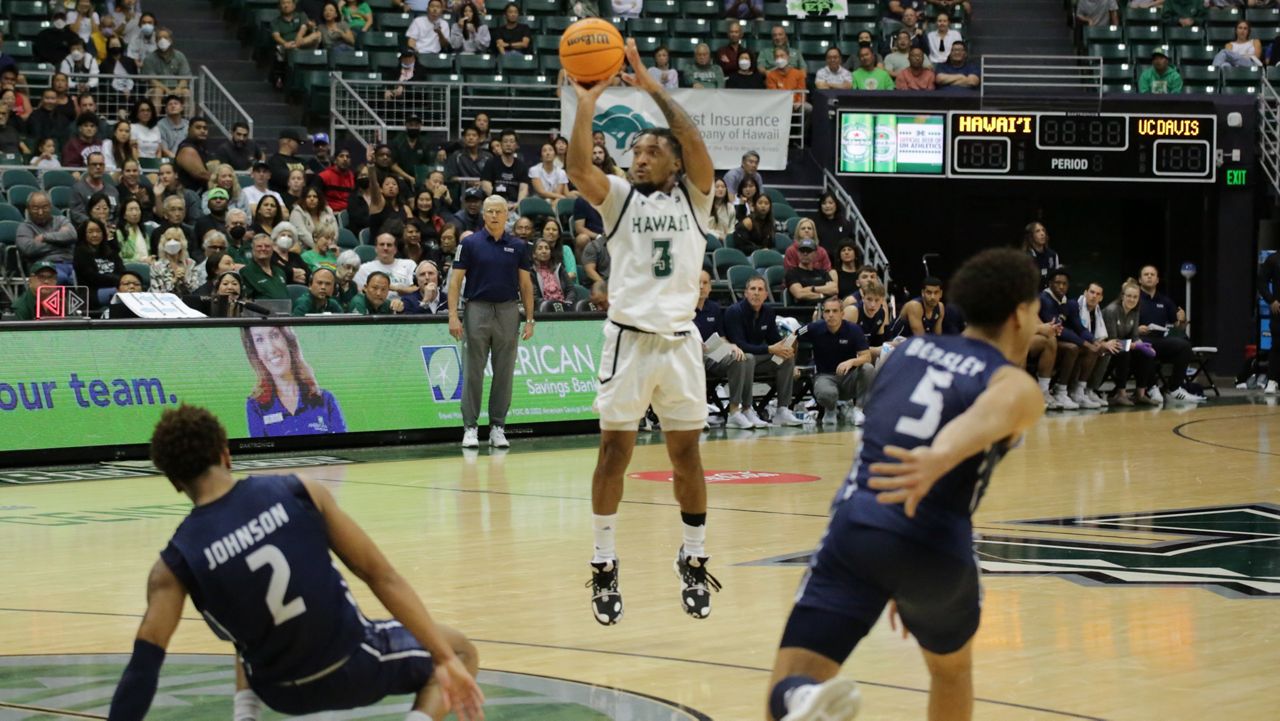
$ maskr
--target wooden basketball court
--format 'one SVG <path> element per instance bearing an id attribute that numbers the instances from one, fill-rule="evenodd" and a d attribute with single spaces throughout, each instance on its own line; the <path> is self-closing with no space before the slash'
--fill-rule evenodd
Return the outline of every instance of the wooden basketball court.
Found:
<path id="1" fill-rule="evenodd" d="M 713 573 L 724 583 L 709 620 L 695 621 L 682 614 L 672 560 L 679 542 L 679 517 L 666 480 L 629 479 L 617 537 L 627 615 L 618 627 L 600 628 L 590 616 L 586 583 L 591 543 L 589 487 L 596 440 L 514 438 L 511 452 L 464 454 L 454 447 L 330 452 L 355 463 L 311 467 L 410 580 L 437 618 L 477 639 L 483 668 L 493 670 L 490 718 L 760 719 L 771 660 L 807 553 L 824 528 L 829 500 L 850 465 L 854 432 L 713 431 L 704 442 L 705 468 L 721 472 L 710 490 L 709 544 Z M 1280 719 L 1274 696 L 1280 650 L 1280 410 L 1254 397 L 1177 410 L 1050 415 L 1001 466 L 977 516 L 985 592 L 983 623 L 976 642 L 978 718 L 991 720 L 1066 719 Z M 145 574 L 189 504 L 155 476 L 0 488 L 0 719 L 86 717 L 104 714 L 123 658 L 101 655 L 127 653 L 143 607 Z M 864 719 L 923 719 L 927 676 L 914 643 L 896 638 L 882 622 L 856 651 L 845 672 L 863 684 Z M 153 718 L 225 718 L 230 709 L 229 658 L 175 655 L 170 670 L 209 680 L 199 693 L 173 693 L 153 709 Z M 519 700 L 516 677 L 581 681 L 577 715 Z M 169 651 L 174 654 L 228 654 L 190 607 Z M 669 469 L 657 434 L 636 452 L 633 473 Z M 367 615 L 383 613 L 365 586 L 352 587 Z M 82 663 L 77 675 L 59 677 L 50 667 Z M 661 709 L 636 710 L 646 697 L 662 700 Z M 380 717 L 400 718 L 389 705 Z"/>

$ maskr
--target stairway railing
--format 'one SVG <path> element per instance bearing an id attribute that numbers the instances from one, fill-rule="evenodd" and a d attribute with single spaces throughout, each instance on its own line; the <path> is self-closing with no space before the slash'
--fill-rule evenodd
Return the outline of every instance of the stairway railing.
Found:
<path id="1" fill-rule="evenodd" d="M 1280 197 L 1280 96 L 1264 72 L 1262 73 L 1260 91 L 1258 97 L 1259 119 L 1259 162 L 1275 193 Z"/>
<path id="2" fill-rule="evenodd" d="M 850 195 L 845 191 L 837 177 L 829 170 L 823 169 L 824 180 L 823 189 L 833 193 L 842 208 L 846 218 L 853 226 L 854 240 L 858 247 L 864 263 L 880 268 L 883 280 L 887 288 L 891 275 L 890 264 L 887 257 L 862 213 Z"/>
<path id="3" fill-rule="evenodd" d="M 231 138 L 233 125 L 237 122 L 243 122 L 248 126 L 250 138 L 254 138 L 254 120 L 218 80 L 208 68 L 202 65 L 196 88 L 197 106 L 200 114 L 206 118 L 226 137 Z"/>

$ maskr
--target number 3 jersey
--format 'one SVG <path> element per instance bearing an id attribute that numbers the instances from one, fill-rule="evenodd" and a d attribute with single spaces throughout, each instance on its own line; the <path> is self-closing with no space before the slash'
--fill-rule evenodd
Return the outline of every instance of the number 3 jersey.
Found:
<path id="1" fill-rule="evenodd" d="M 365 622 L 331 558 L 326 523 L 300 479 L 291 476 L 250 476 L 234 484 L 228 493 L 211 503 L 195 507 L 178 528 L 160 557 L 179 579 L 215 634 L 234 643 L 244 660 L 247 672 L 258 682 L 297 681 L 334 666 L 357 649 L 364 635 Z"/>
<path id="2" fill-rule="evenodd" d="M 670 194 L 656 191 L 647 196 L 640 193 L 627 181 L 609 174 L 610 191 L 604 202 L 596 207 L 603 219 L 611 265 L 609 280 L 609 319 L 619 324 L 666 336 L 696 331 L 694 318 L 706 245 L 705 229 L 709 220 L 712 198 L 702 193 L 686 178 L 681 178 Z"/>
<path id="3" fill-rule="evenodd" d="M 865 404 L 866 421 L 854 465 L 843 490 L 838 494 L 836 513 L 844 513 L 854 523 L 886 530 L 968 560 L 972 558 L 972 517 L 995 466 L 1009 448 L 1004 442 L 966 459 L 937 481 L 918 507 L 914 518 L 908 518 L 902 504 L 879 504 L 875 491 L 868 488 L 870 464 L 897 461 L 883 454 L 886 445 L 909 449 L 930 444 L 941 429 L 970 408 L 985 390 L 993 374 L 1009 361 L 990 343 L 961 336 L 925 336 L 910 339 L 895 349 L 878 373 Z"/>

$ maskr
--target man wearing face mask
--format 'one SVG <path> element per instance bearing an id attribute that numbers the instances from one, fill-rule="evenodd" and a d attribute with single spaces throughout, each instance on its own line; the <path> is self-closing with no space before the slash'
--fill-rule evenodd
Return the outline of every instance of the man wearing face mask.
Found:
<path id="1" fill-rule="evenodd" d="M 138 64 L 142 64 L 146 58 L 157 50 L 156 23 L 154 15 L 150 13 L 143 13 L 139 19 L 137 32 L 130 39 L 127 45 L 126 54 Z"/>
<path id="2" fill-rule="evenodd" d="M 35 60 L 57 66 L 69 53 L 73 42 L 78 40 L 83 44 L 83 39 L 66 23 L 66 11 L 60 10 L 53 14 L 51 26 L 39 32 L 34 38 L 32 50 Z"/>
<path id="3" fill-rule="evenodd" d="M 68 55 L 61 62 L 58 70 L 69 77 L 76 92 L 93 91 L 98 85 L 98 78 L 99 68 L 96 58 L 91 54 L 86 52 L 84 41 L 77 36 L 71 44 Z"/>
<path id="4" fill-rule="evenodd" d="M 766 87 L 770 89 L 784 89 L 802 91 L 806 88 L 806 72 L 793 65 L 787 48 L 774 46 L 773 51 L 773 68 L 766 73 Z M 804 101 L 804 93 L 798 92 L 793 95 L 793 110 L 803 107 L 808 112 L 812 110 L 812 106 Z"/>
<path id="5" fill-rule="evenodd" d="M 249 127 L 244 122 L 238 121 L 233 124 L 231 137 L 220 146 L 214 153 L 214 159 L 233 168 L 238 171 L 246 171 L 250 169 L 255 161 L 264 159 L 263 152 L 256 142 L 251 139 Z"/>
<path id="6" fill-rule="evenodd" d="M 225 231 L 228 241 L 227 253 L 231 255 L 240 263 L 245 264 L 252 261 L 252 237 L 248 234 L 249 220 L 246 212 L 237 208 L 231 208 L 226 213 L 226 226 Z"/>
<path id="7" fill-rule="evenodd" d="M 391 140 L 390 147 L 393 163 L 391 170 L 399 177 L 412 183 L 416 180 L 412 174 L 416 166 L 429 164 L 433 160 L 431 149 L 421 137 L 421 129 L 422 121 L 419 115 L 415 114 L 409 116 L 405 122 L 406 130 Z"/>
<path id="8" fill-rule="evenodd" d="M 347 209 L 350 195 L 355 189 L 355 174 L 351 169 L 351 151 L 345 148 L 340 148 L 337 152 L 333 164 L 318 174 L 318 178 L 323 183 L 327 204 L 335 213 L 339 213 Z"/>
<path id="9" fill-rule="evenodd" d="M 124 54 L 125 43 L 120 37 L 113 37 L 106 40 L 106 58 L 99 66 L 99 73 L 112 77 L 108 91 L 116 105 L 124 105 L 135 88 L 135 81 L 130 77 L 138 73 L 138 65 L 134 60 Z"/>
<path id="10" fill-rule="evenodd" d="M 186 57 L 182 52 L 173 47 L 173 33 L 167 28 L 157 28 L 156 33 L 156 51 L 147 56 L 142 65 L 141 70 L 143 75 L 164 76 L 180 76 L 184 78 L 175 82 L 172 87 L 165 83 L 170 81 L 152 80 L 152 96 L 157 100 L 172 95 L 187 97 L 190 91 L 185 77 L 191 75 L 191 69 Z"/>

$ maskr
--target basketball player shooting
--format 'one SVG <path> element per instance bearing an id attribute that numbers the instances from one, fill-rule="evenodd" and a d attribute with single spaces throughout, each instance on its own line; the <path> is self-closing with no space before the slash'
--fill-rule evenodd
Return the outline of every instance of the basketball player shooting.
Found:
<path id="1" fill-rule="evenodd" d="M 971 516 L 987 488 L 992 471 L 1017 438 L 1044 415 L 1043 397 L 1035 381 L 1023 370 L 1031 339 L 1039 322 L 1039 274 L 1025 254 L 1010 248 L 984 251 L 962 265 L 952 278 L 952 296 L 968 317 L 968 326 L 962 336 L 916 336 L 903 343 L 887 360 L 873 383 L 866 406 L 867 420 L 852 470 L 833 503 L 829 524 L 803 580 L 777 652 L 765 718 L 769 721 L 842 721 L 855 716 L 861 700 L 854 680 L 836 677 L 841 665 L 889 604 L 891 627 L 899 618 L 920 644 L 930 676 L 928 715 L 929 721 L 968 721 L 973 716 L 972 639 L 979 626 L 981 596 L 972 538 Z"/>
<path id="2" fill-rule="evenodd" d="M 604 173 L 591 163 L 593 120 L 598 100 L 608 84 L 604 80 L 587 89 L 575 81 L 578 106 L 567 155 L 566 172 L 584 198 L 601 213 L 613 269 L 609 281 L 609 306 L 595 408 L 600 417 L 601 442 L 592 484 L 594 539 L 591 587 L 593 617 L 604 626 L 618 623 L 623 612 L 615 538 L 624 474 L 633 453 L 639 422 L 651 405 L 661 422 L 683 524 L 683 543 L 674 562 L 681 586 L 681 606 L 691 618 L 706 618 L 711 611 L 709 589 L 719 590 L 719 582 L 705 570 L 706 486 L 698 443 L 707 418 L 701 339 L 694 323 L 715 168 L 700 133 L 689 116 L 646 71 L 633 40 L 626 41 L 625 56 L 634 73 L 621 75 L 626 83 L 647 92 L 663 114 L 669 128 L 644 129 L 635 137 L 630 182 Z"/>

